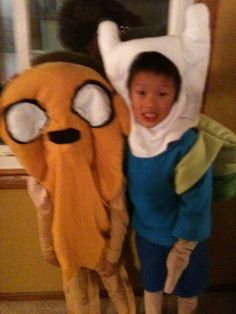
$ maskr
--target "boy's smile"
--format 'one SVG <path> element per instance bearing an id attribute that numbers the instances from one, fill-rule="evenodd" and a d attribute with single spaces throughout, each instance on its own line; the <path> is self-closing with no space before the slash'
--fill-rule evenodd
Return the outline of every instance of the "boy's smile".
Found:
<path id="1" fill-rule="evenodd" d="M 142 71 L 137 73 L 133 78 L 131 83 L 129 92 L 131 100 L 133 113 L 137 122 L 147 128 L 151 128 L 155 126 L 167 117 L 175 101 L 176 95 L 176 90 L 174 80 L 166 75 L 161 73 L 157 74 L 153 72 L 146 71 Z"/>

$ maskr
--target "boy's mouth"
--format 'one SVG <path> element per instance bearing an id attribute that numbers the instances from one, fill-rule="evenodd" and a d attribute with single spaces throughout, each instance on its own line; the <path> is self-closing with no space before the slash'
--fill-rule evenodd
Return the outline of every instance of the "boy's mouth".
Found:
<path id="1" fill-rule="evenodd" d="M 148 113 L 143 113 L 143 116 L 147 119 L 155 119 L 158 115 L 156 113 L 146 112 Z"/>

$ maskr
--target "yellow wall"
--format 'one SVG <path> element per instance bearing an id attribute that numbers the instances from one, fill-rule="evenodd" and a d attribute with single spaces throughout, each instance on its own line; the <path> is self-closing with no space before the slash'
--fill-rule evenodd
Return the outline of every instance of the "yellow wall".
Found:
<path id="1" fill-rule="evenodd" d="M 220 0 L 219 11 L 216 26 L 215 38 L 212 55 L 211 69 L 205 108 L 205 112 L 219 121 L 226 125 L 234 131 L 236 131 L 236 30 L 236 0 Z"/>
<path id="2" fill-rule="evenodd" d="M 236 30 L 236 0 L 221 0 L 219 8 L 212 57 L 209 81 L 204 112 L 236 132 Z M 220 285 L 236 283 L 236 199 L 213 205 L 213 231 L 209 246 L 210 260 L 210 285 Z"/>
<path id="3" fill-rule="evenodd" d="M 25 190 L 1 190 L 0 193 L 0 293 L 31 292 L 57 291 L 62 289 L 60 273 L 59 269 L 45 262 L 41 256 L 38 241 L 36 218 L 35 210 Z"/>

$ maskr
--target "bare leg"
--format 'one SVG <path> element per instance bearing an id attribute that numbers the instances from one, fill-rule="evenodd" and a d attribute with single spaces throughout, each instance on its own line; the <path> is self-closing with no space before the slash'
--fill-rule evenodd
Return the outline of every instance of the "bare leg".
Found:
<path id="1" fill-rule="evenodd" d="M 101 275 L 100 276 L 104 286 L 105 287 L 114 306 L 118 314 L 135 314 L 136 312 L 135 296 L 134 295 L 133 290 L 129 281 L 128 278 L 125 268 L 121 265 L 120 269 L 118 273 L 110 277 L 105 277 Z"/>
<path id="2" fill-rule="evenodd" d="M 154 292 L 144 291 L 144 295 L 145 313 L 148 314 L 161 314 L 162 312 L 163 295 L 162 291 L 158 292 Z"/>
<path id="3" fill-rule="evenodd" d="M 189 298 L 178 297 L 178 314 L 194 314 L 197 308 L 198 302 L 198 298 L 197 296 L 195 297 L 187 297 Z"/>

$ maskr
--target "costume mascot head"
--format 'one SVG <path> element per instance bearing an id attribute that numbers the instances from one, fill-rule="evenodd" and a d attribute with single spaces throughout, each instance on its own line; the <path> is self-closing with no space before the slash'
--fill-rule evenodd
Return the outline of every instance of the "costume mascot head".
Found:
<path id="1" fill-rule="evenodd" d="M 81 278 L 76 276 L 81 269 L 94 270 L 100 272 L 108 244 L 110 233 L 110 205 L 120 192 L 123 185 L 122 162 L 124 142 L 123 138 L 128 128 L 128 112 L 120 97 L 116 95 L 106 79 L 93 68 L 90 58 L 83 56 L 77 57 L 77 64 L 69 62 L 51 61 L 49 59 L 60 59 L 60 54 L 55 53 L 43 58 L 45 62 L 35 65 L 16 76 L 6 85 L 1 97 L 2 125 L 1 135 L 6 144 L 10 147 L 28 174 L 33 177 L 46 191 L 51 203 L 48 218 L 44 219 L 41 211 L 41 230 L 47 233 L 43 240 L 52 234 L 52 246 L 58 262 L 62 270 L 64 287 L 68 287 L 66 283 L 72 281 L 75 289 L 68 294 L 76 294 L 76 287 L 84 294 L 87 288 L 86 278 L 81 286 Z M 72 300 L 69 307 L 77 309 L 70 312 L 77 313 L 80 306 L 71 306 L 78 301 Z M 63 53 L 63 59 L 68 58 L 67 53 Z M 42 204 L 41 210 L 46 210 Z M 46 249 L 50 250 L 50 244 Z"/>

